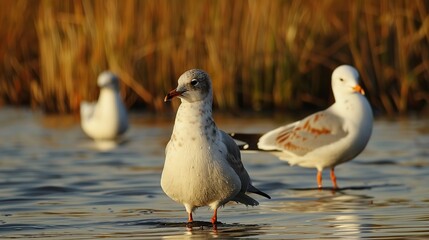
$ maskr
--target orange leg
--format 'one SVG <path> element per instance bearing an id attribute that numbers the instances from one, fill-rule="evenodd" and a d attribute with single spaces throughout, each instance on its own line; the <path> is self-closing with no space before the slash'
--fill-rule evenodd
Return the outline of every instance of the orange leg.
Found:
<path id="1" fill-rule="evenodd" d="M 191 211 L 189 214 L 188 212 L 188 223 L 192 223 L 193 222 L 193 218 L 192 213 Z"/>
<path id="2" fill-rule="evenodd" d="M 211 219 L 211 223 L 213 224 L 213 230 L 217 230 L 217 208 L 216 210 L 215 208 L 214 213 Z"/>
<path id="3" fill-rule="evenodd" d="M 215 225 L 217 222 L 217 208 L 216 210 L 215 208 L 214 213 L 211 219 L 211 223 Z"/>
<path id="4" fill-rule="evenodd" d="M 317 174 L 317 180 L 318 188 L 321 189 L 322 187 L 322 171 L 318 171 Z"/>
<path id="5" fill-rule="evenodd" d="M 330 175 L 333 186 L 334 189 L 338 189 L 339 188 L 337 184 L 336 179 L 334 168 L 331 168 L 331 170 Z"/>

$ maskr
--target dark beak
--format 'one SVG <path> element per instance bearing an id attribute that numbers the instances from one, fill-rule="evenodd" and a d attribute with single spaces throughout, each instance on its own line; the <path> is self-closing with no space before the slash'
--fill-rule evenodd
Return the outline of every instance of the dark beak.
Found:
<path id="1" fill-rule="evenodd" d="M 166 96 L 165 95 L 164 102 L 170 101 L 174 98 L 181 95 L 184 92 L 182 91 L 178 91 L 175 89 L 171 90 Z"/>

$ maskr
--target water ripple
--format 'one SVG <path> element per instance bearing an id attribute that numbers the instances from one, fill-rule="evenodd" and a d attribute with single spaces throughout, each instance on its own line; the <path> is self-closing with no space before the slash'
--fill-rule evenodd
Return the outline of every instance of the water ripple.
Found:
<path id="1" fill-rule="evenodd" d="M 186 223 L 187 215 L 183 206 L 173 201 L 164 194 L 159 184 L 164 160 L 164 150 L 171 133 L 171 124 L 157 125 L 156 120 L 149 123 L 140 120 L 123 142 L 108 150 L 100 150 L 81 132 L 78 121 L 67 128 L 58 128 L 41 124 L 39 118 L 27 112 L 19 121 L 11 121 L 9 126 L 2 126 L 0 138 L 8 141 L 0 141 L 0 239 L 90 239 L 105 238 L 109 239 L 210 238 L 313 239 L 380 239 L 429 238 L 429 185 L 429 167 L 427 144 L 429 138 L 428 131 L 421 131 L 421 125 L 429 125 L 429 121 L 409 121 L 403 122 L 377 121 L 374 128 L 374 134 L 365 151 L 351 162 L 338 166 L 336 173 L 341 188 L 333 191 L 330 185 L 328 170 L 324 172 L 324 188 L 319 190 L 316 185 L 316 169 L 293 167 L 266 153 L 243 153 L 243 161 L 256 187 L 271 195 L 271 201 L 252 194 L 261 204 L 256 207 L 248 207 L 230 202 L 218 211 L 220 223 L 217 230 L 213 229 L 211 223 L 199 220 L 209 220 L 213 212 L 205 206 L 194 211 L 195 223 L 191 226 Z M 244 126 L 249 130 L 262 130 L 258 127 L 240 119 L 228 121 L 235 126 Z M 254 125 L 260 121 L 252 121 Z M 266 122 L 273 123 L 269 118 Z"/>

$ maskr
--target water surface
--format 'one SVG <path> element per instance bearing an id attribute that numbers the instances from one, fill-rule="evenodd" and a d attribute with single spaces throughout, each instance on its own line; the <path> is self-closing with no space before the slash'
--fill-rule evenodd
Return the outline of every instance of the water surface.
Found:
<path id="1" fill-rule="evenodd" d="M 183 207 L 169 199 L 163 192 L 159 184 L 164 158 L 164 147 L 170 136 L 174 116 L 161 118 L 145 114 L 131 114 L 131 129 L 117 147 L 96 145 L 81 132 L 78 117 L 45 116 L 28 110 L 2 108 L 0 114 L 0 239 L 28 238 L 37 239 L 87 239 L 104 238 L 109 239 L 206 238 L 227 238 L 232 237 L 270 239 L 360 239 L 365 238 L 376 239 L 429 238 L 429 119 L 376 120 L 374 133 L 365 151 L 354 160 L 335 168 L 341 190 L 333 192 L 330 188 L 329 171 L 324 172 L 324 190 L 316 190 L 316 170 L 290 166 L 271 155 L 260 153 L 243 153 L 243 161 L 256 186 L 271 195 L 271 200 L 253 195 L 261 204 L 255 208 L 231 203 L 218 211 L 221 223 L 215 232 L 208 223 L 212 213 L 208 208 L 199 208 L 193 218 L 200 222 L 190 230 L 185 223 L 187 216 Z M 221 117 L 216 116 L 217 125 L 227 131 L 262 132 L 289 121 L 285 119 Z"/>

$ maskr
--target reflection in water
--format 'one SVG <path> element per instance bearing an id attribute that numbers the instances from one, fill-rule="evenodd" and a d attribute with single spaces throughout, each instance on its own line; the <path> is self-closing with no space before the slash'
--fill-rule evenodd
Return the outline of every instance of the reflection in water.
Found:
<path id="1" fill-rule="evenodd" d="M 350 210 L 350 211 L 345 210 L 340 213 L 336 216 L 332 216 L 334 217 L 330 222 L 334 228 L 333 236 L 337 236 L 341 239 L 360 239 L 361 234 L 363 230 L 362 229 L 362 225 L 357 223 L 362 221 L 360 220 L 358 215 L 354 211 Z"/>
<path id="2" fill-rule="evenodd" d="M 87 148 L 96 150 L 104 152 L 107 151 L 111 151 L 126 144 L 129 141 L 123 137 L 113 140 L 92 140 L 88 139 L 88 141 L 82 146 Z"/>
<path id="3" fill-rule="evenodd" d="M 335 196 L 327 201 L 328 202 L 337 207 L 334 207 L 336 211 L 330 215 L 325 219 L 328 223 L 334 229 L 332 234 L 340 239 L 360 239 L 364 231 L 368 231 L 365 228 L 364 220 L 359 214 L 359 210 L 364 209 L 370 206 L 372 202 L 372 198 L 367 196 L 361 195 L 345 195 Z M 366 215 L 365 218 L 369 218 Z"/>
<path id="4" fill-rule="evenodd" d="M 217 225 L 217 229 L 213 229 L 211 222 L 194 222 L 193 227 L 189 227 L 189 225 L 183 233 L 183 235 L 165 236 L 162 238 L 173 239 L 178 239 L 176 238 L 185 239 L 190 239 L 201 238 L 201 239 L 225 237 L 231 238 L 238 237 L 246 237 L 257 236 L 261 234 L 259 230 L 263 227 L 253 224 L 246 225 L 244 224 L 225 224 L 221 223 Z M 180 228 L 187 224 L 185 223 L 180 223 Z M 166 226 L 177 225 L 175 224 L 167 224 Z"/>
<path id="5" fill-rule="evenodd" d="M 360 239 L 363 233 L 368 231 L 368 227 L 365 223 L 365 219 L 371 218 L 368 214 L 362 215 L 362 211 L 371 207 L 373 201 L 373 197 L 365 195 L 355 194 L 342 191 L 335 191 L 314 189 L 305 191 L 301 190 L 298 191 L 288 192 L 290 198 L 272 205 L 272 209 L 277 212 L 282 212 L 285 214 L 301 214 L 306 215 L 310 214 L 318 218 L 311 221 L 313 228 L 317 225 L 324 226 L 319 232 L 320 236 L 325 235 L 338 239 Z M 307 229 L 304 225 L 303 230 Z"/>
<path id="6" fill-rule="evenodd" d="M 268 154 L 258 153 L 243 153 L 243 162 L 254 180 L 254 185 L 272 196 L 271 200 L 261 199 L 259 207 L 248 207 L 232 204 L 222 210 L 222 223 L 215 232 L 210 225 L 187 230 L 183 217 L 183 207 L 173 203 L 162 191 L 159 184 L 164 158 L 165 145 L 171 134 L 171 120 L 167 124 L 154 119 L 143 121 L 141 117 L 137 120 L 131 120 L 133 128 L 121 142 L 100 147 L 81 132 L 78 118 L 46 117 L 23 110 L 0 109 L 0 239 L 88 239 L 105 238 L 109 239 L 212 238 L 312 239 L 409 238 L 429 239 L 429 185 L 424 183 L 429 182 L 428 133 L 429 120 L 394 122 L 376 121 L 374 134 L 366 150 L 354 160 L 341 167 L 338 177 L 342 183 L 340 191 L 331 191 L 328 186 L 321 191 L 314 189 L 314 170 L 291 167 Z M 223 129 L 245 128 L 252 132 L 261 132 L 277 125 L 270 119 L 246 121 L 240 119 L 216 120 Z M 198 219 L 210 219 L 212 211 L 201 207 L 197 212 Z"/>

